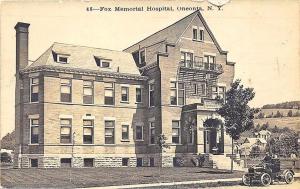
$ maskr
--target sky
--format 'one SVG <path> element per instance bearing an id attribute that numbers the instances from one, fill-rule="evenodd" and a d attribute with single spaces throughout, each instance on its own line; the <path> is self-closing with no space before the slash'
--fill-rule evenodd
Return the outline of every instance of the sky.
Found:
<path id="1" fill-rule="evenodd" d="M 235 71 L 235 79 L 240 78 L 245 86 L 254 88 L 256 95 L 250 106 L 259 107 L 265 104 L 296 100 L 300 100 L 300 9 L 300 3 L 296 0 L 232 0 L 221 8 L 219 12 L 215 6 L 212 10 L 207 10 L 208 3 L 204 0 L 194 0 L 142 1 L 62 1 L 48 1 L 38 2 L 34 1 L 26 2 L 0 1 L 0 96 L 1 102 L 0 109 L 1 137 L 14 129 L 15 44 L 15 24 L 20 21 L 30 23 L 29 34 L 29 60 L 35 60 L 54 42 L 58 42 L 117 50 L 122 50 L 155 32 L 179 20 L 194 11 L 177 11 L 176 7 L 203 7 L 202 13 L 212 31 L 223 50 L 229 51 L 228 60 L 236 62 Z M 167 12 L 163 11 L 123 12 L 86 11 L 86 8 L 91 6 L 95 8 L 104 6 L 113 8 L 117 6 L 127 7 L 146 6 L 158 7 L 172 6 L 175 11 Z"/>

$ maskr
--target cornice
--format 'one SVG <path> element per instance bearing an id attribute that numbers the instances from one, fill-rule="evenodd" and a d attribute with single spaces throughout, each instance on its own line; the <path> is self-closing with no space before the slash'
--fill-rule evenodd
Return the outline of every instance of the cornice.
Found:
<path id="1" fill-rule="evenodd" d="M 55 66 L 44 65 L 42 66 L 38 66 L 30 68 L 26 68 L 26 69 L 20 71 L 20 74 L 25 74 L 29 73 L 46 71 L 53 72 L 61 73 L 78 74 L 84 75 L 97 76 L 109 78 L 127 79 L 132 80 L 139 80 L 144 81 L 148 80 L 148 77 L 139 75 L 126 73 L 112 72 L 99 71 L 86 69 L 71 68 Z"/>

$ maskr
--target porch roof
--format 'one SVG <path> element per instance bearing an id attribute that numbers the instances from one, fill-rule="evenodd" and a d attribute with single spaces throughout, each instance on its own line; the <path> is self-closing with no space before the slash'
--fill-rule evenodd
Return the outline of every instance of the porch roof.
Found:
<path id="1" fill-rule="evenodd" d="M 183 106 L 183 112 L 192 111 L 215 111 L 221 107 L 221 103 L 217 100 L 216 99 L 212 99 L 204 98 L 201 103 L 196 103 L 190 104 Z"/>

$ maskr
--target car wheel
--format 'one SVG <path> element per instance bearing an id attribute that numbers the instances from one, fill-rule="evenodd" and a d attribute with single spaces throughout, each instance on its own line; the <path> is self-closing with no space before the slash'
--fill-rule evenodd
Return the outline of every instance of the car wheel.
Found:
<path id="1" fill-rule="evenodd" d="M 246 175 L 243 175 L 242 180 L 243 184 L 247 186 L 250 186 L 250 177 Z"/>
<path id="2" fill-rule="evenodd" d="M 294 180 L 294 176 L 292 172 L 290 171 L 286 171 L 284 175 L 284 179 L 287 184 L 289 184 L 293 182 Z"/>
<path id="3" fill-rule="evenodd" d="M 272 180 L 271 176 L 267 173 L 265 173 L 261 175 L 261 183 L 263 186 L 267 186 L 270 185 L 270 184 Z"/>

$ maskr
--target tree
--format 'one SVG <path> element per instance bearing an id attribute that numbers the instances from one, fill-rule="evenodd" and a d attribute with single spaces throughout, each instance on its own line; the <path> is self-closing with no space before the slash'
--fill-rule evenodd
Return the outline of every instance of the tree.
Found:
<path id="1" fill-rule="evenodd" d="M 15 142 L 15 131 L 10 132 L 12 133 L 7 133 L 1 140 L 1 148 L 3 149 L 14 150 Z"/>
<path id="2" fill-rule="evenodd" d="M 255 126 L 254 131 L 255 132 L 259 132 L 261 129 L 261 127 L 259 123 Z"/>
<path id="3" fill-rule="evenodd" d="M 260 112 L 257 117 L 259 119 L 261 119 L 265 117 L 265 114 L 262 112 Z"/>
<path id="4" fill-rule="evenodd" d="M 260 155 L 261 151 L 260 147 L 256 145 L 252 147 L 250 152 L 250 156 L 253 157 L 258 157 Z"/>
<path id="5" fill-rule="evenodd" d="M 273 129 L 271 131 L 274 133 L 278 133 L 280 131 L 277 125 L 275 125 Z"/>
<path id="6" fill-rule="evenodd" d="M 232 140 L 232 156 L 233 156 L 234 146 L 234 141 L 239 139 L 241 133 L 252 128 L 254 124 L 253 122 L 254 114 L 258 112 L 258 110 L 254 108 L 250 108 L 248 104 L 254 97 L 255 93 L 253 88 L 244 88 L 239 79 L 231 84 L 231 88 L 226 92 L 226 98 L 225 102 L 217 112 L 224 118 L 225 123 L 224 125 L 227 133 L 231 136 Z M 233 172 L 233 157 L 231 158 L 231 172 Z"/>
<path id="7" fill-rule="evenodd" d="M 162 154 L 165 150 L 166 149 L 170 148 L 170 147 L 166 142 L 167 138 L 164 134 L 160 134 L 158 137 L 157 142 L 160 152 L 160 156 L 161 162 L 160 167 L 162 167 Z"/>
<path id="8" fill-rule="evenodd" d="M 10 163 L 12 160 L 11 155 L 6 152 L 2 152 L 4 153 L 1 153 L 1 162 Z"/>
<path id="9" fill-rule="evenodd" d="M 281 113 L 279 112 L 281 111 L 277 111 L 277 113 L 272 117 L 276 118 L 280 118 L 283 117 Z"/>
<path id="10" fill-rule="evenodd" d="M 265 123 L 262 125 L 260 130 L 268 130 L 269 126 L 269 122 L 268 122 L 266 123 Z"/>
<path id="11" fill-rule="evenodd" d="M 288 117 L 292 117 L 293 115 L 293 114 L 292 110 L 289 110 L 287 114 Z"/>
<path id="12" fill-rule="evenodd" d="M 297 111 L 294 115 L 294 117 L 300 117 L 300 111 Z"/>

